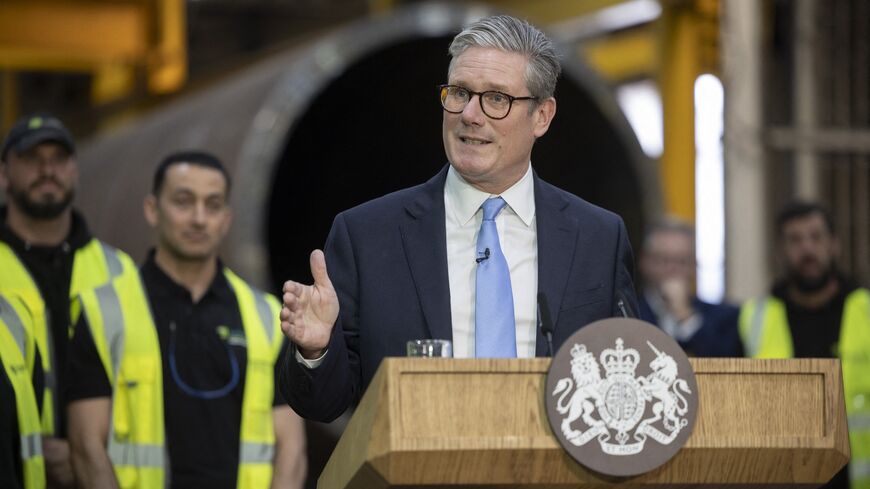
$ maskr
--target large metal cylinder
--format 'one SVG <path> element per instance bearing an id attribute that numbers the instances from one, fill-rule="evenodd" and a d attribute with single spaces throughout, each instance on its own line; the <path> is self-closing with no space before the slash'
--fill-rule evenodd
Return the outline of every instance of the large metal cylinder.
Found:
<path id="1" fill-rule="evenodd" d="M 153 240 L 142 216 L 142 200 L 150 188 L 154 168 L 165 155 L 176 149 L 207 149 L 222 158 L 234 179 L 231 200 L 236 218 L 223 251 L 224 260 L 248 279 L 274 291 L 284 279 L 308 280 L 308 252 L 322 246 L 335 213 L 388 192 L 425 181 L 446 163 L 441 137 L 441 111 L 435 86 L 446 81 L 449 41 L 463 25 L 489 11 L 466 5 L 419 4 L 379 17 L 365 19 L 274 56 L 151 113 L 125 127 L 98 137 L 80 150 L 81 190 L 78 201 L 96 234 L 141 259 Z M 638 240 L 646 217 L 658 211 L 660 199 L 656 177 L 610 92 L 581 61 L 568 52 L 563 58 L 564 74 L 556 90 L 557 112 L 553 125 L 533 150 L 533 166 L 543 178 L 592 202 L 623 215 L 632 237 Z"/>

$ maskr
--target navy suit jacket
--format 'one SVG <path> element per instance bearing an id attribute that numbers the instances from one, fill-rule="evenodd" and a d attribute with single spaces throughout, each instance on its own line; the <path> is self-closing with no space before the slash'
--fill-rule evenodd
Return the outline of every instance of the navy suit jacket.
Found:
<path id="1" fill-rule="evenodd" d="M 298 414 L 309 419 L 327 422 L 339 416 L 351 404 L 358 401 L 384 356 L 404 356 L 407 340 L 425 338 L 452 339 L 451 307 L 447 265 L 444 190 L 447 166 L 427 183 L 392 193 L 343 212 L 336 216 L 325 247 L 327 269 L 339 297 L 340 311 L 324 360 L 316 369 L 309 369 L 297 362 L 291 353 L 286 359 L 280 384 L 281 393 Z M 551 185 L 534 175 L 538 256 L 538 291 L 546 296 L 554 326 L 553 341 L 556 350 L 574 331 L 593 321 L 619 315 L 617 301 L 620 297 L 630 311 L 638 310 L 633 284 L 633 258 L 624 223 L 618 216 Z M 539 330 L 537 338 L 537 356 L 547 356 L 547 343 Z"/>

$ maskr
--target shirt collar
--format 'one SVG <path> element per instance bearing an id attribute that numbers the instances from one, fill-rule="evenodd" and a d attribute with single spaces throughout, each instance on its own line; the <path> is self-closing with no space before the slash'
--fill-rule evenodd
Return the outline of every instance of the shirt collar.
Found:
<path id="1" fill-rule="evenodd" d="M 463 226 L 469 223 L 486 199 L 497 196 L 482 191 L 469 184 L 451 165 L 448 170 L 445 186 L 447 212 L 452 214 L 458 223 Z M 522 221 L 527 226 L 531 226 L 535 213 L 534 187 L 531 166 L 530 164 L 527 171 L 523 177 L 500 195 L 511 209 Z"/>
<path id="2" fill-rule="evenodd" d="M 192 302 L 191 292 L 184 286 L 174 281 L 156 262 L 155 258 L 156 250 L 152 248 L 140 269 L 149 297 L 183 297 L 188 301 Z M 223 272 L 225 267 L 218 257 L 217 262 L 217 273 L 200 301 L 212 295 L 221 300 L 236 300 L 233 291 Z"/>

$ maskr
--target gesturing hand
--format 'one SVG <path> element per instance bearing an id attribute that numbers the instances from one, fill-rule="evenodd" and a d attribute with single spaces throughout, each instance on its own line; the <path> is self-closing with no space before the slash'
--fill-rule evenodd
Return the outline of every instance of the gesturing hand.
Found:
<path id="1" fill-rule="evenodd" d="M 338 298 L 328 275 L 324 255 L 320 249 L 311 252 L 310 261 L 311 272 L 314 279 L 314 285 L 306 285 L 293 281 L 286 281 L 283 288 L 283 306 L 280 314 L 282 331 L 297 347 L 300 354 L 305 358 L 312 359 L 321 357 L 328 345 L 332 329 L 338 316 L 339 308 Z"/>

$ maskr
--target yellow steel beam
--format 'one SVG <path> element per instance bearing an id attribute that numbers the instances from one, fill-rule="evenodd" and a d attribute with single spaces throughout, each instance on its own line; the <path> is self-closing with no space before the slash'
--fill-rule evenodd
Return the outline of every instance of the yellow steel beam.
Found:
<path id="1" fill-rule="evenodd" d="M 667 213 L 692 221 L 695 216 L 695 181 L 694 81 L 700 75 L 699 48 L 696 16 L 692 9 L 684 6 L 672 6 L 664 9 L 660 23 L 662 60 L 660 81 L 663 109 L 664 146 L 660 164 L 660 171 Z"/>
<path id="2" fill-rule="evenodd" d="M 0 1 L 0 68 L 11 69 L 64 69 L 103 62 L 134 62 L 144 56 L 147 51 L 147 20 L 144 5 L 140 3 L 110 2 L 64 2 L 44 1 Z"/>
<path id="3" fill-rule="evenodd" d="M 132 66 L 128 64 L 102 64 L 93 71 L 93 76 L 91 84 L 91 101 L 96 105 L 103 105 L 121 99 L 133 91 L 136 85 L 136 69 Z"/>
<path id="4" fill-rule="evenodd" d="M 136 86 L 136 71 L 144 69 L 148 89 L 154 93 L 166 93 L 180 89 L 187 77 L 187 56 L 185 0 L 95 0 L 73 1 L 49 0 L 0 0 L 0 70 L 65 71 L 93 72 L 92 99 L 97 104 L 108 102 L 129 94 Z"/>
<path id="5" fill-rule="evenodd" d="M 157 36 L 154 48 L 148 57 L 148 89 L 154 93 L 167 93 L 179 90 L 186 80 L 187 76 L 186 0 L 156 0 L 156 10 L 155 15 L 157 30 Z"/>
<path id="6" fill-rule="evenodd" d="M 625 80 L 656 76 L 660 62 L 659 49 L 657 33 L 653 27 L 645 26 L 641 28 L 610 36 L 581 44 L 579 49 L 583 58 L 604 77 L 610 81 L 619 82 Z"/>
<path id="7" fill-rule="evenodd" d="M 624 0 L 490 0 L 474 0 L 475 3 L 483 3 L 525 17 L 530 21 L 539 24 L 547 24 L 583 15 L 624 2 Z M 411 3 L 410 1 L 394 0 L 369 0 L 369 10 L 374 13 L 382 13 L 404 3 Z M 455 0 L 455 3 L 472 3 L 472 1 Z"/>

